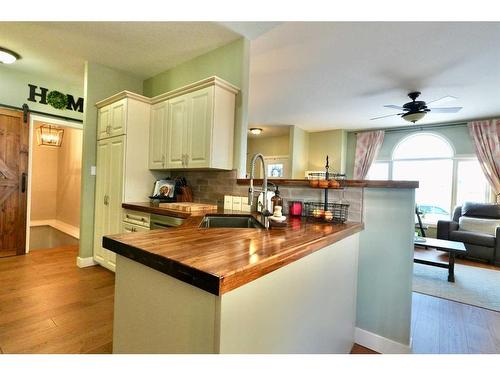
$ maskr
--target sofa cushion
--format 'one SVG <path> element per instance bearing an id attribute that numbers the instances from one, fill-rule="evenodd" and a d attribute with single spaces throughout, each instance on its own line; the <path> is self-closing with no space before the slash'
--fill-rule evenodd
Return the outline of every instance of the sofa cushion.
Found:
<path id="1" fill-rule="evenodd" d="M 500 219 L 500 204 L 489 204 L 483 203 L 465 202 L 462 206 L 462 216 L 483 218 Z"/>
<path id="2" fill-rule="evenodd" d="M 496 229 L 500 224 L 500 219 L 489 219 L 470 217 L 463 216 L 459 218 L 459 230 L 475 232 L 483 233 L 488 234 L 495 236 L 496 234 Z"/>
<path id="3" fill-rule="evenodd" d="M 458 230 L 456 231 L 451 231 L 449 238 L 451 241 L 455 241 L 489 247 L 495 247 L 495 237 L 491 235 L 481 233 L 465 231 Z"/>

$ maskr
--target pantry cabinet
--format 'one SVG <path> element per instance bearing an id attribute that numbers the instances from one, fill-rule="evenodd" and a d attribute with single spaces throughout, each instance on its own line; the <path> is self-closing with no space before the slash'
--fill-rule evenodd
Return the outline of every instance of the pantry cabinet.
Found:
<path id="1" fill-rule="evenodd" d="M 236 96 L 239 90 L 227 82 L 217 77 L 210 78 L 159 96 L 152 99 L 155 115 L 152 110 L 149 169 L 233 169 L 233 145 Z M 162 137 L 161 141 L 156 137 Z"/>
<path id="2" fill-rule="evenodd" d="M 101 265 L 113 271 L 115 270 L 116 255 L 102 247 L 102 237 L 106 235 L 117 234 L 127 231 L 129 227 L 124 227 L 123 219 L 124 211 L 121 206 L 123 202 L 144 201 L 151 194 L 155 177 L 148 167 L 149 126 L 151 110 L 150 99 L 139 95 L 126 92 L 122 92 L 97 104 L 98 110 L 98 138 L 101 134 L 104 138 L 97 140 L 96 187 L 95 196 L 94 241 L 94 260 Z M 105 129 L 109 129 L 102 134 L 100 129 Z"/>

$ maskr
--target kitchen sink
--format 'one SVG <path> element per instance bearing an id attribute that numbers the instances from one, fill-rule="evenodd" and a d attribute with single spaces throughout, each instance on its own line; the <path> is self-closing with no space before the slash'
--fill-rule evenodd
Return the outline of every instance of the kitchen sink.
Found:
<path id="1" fill-rule="evenodd" d="M 260 222 L 251 215 L 230 216 L 214 215 L 206 215 L 200 224 L 199 228 L 246 228 L 263 229 L 264 227 Z"/>

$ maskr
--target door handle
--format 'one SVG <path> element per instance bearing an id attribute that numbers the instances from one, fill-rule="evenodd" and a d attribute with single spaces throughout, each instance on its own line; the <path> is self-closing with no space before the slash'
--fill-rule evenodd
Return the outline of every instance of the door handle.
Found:
<path id="1" fill-rule="evenodd" d="M 26 192 L 27 178 L 27 174 L 23 172 L 21 178 L 21 192 L 24 193 Z"/>
<path id="2" fill-rule="evenodd" d="M 108 205 L 109 203 L 109 197 L 108 195 L 104 195 L 104 205 Z"/>

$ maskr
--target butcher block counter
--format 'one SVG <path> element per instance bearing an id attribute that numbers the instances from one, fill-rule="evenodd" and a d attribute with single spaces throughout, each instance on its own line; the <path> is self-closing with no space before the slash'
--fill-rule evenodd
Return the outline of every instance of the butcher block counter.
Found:
<path id="1" fill-rule="evenodd" d="M 187 218 L 181 226 L 164 230 L 130 233 L 104 237 L 103 244 L 105 248 L 216 295 L 221 295 L 333 243 L 362 230 L 362 223 L 331 224 L 323 223 L 313 223 L 301 218 L 291 219 L 285 228 L 264 229 L 216 228 L 198 228 L 204 214 L 193 216 L 183 214 Z M 231 215 L 235 212 L 221 210 L 218 214 Z M 137 210 L 137 206 L 131 204 L 128 208 Z M 259 215 L 255 214 L 256 218 L 260 219 Z"/>
<path id="2" fill-rule="evenodd" d="M 353 345 L 356 314 L 356 289 L 359 234 L 363 229 L 363 223 L 330 224 L 309 222 L 303 218 L 289 219 L 287 227 L 268 229 L 242 228 L 199 228 L 205 214 L 192 214 L 178 227 L 108 236 L 103 237 L 103 246 L 117 254 L 115 289 L 115 307 L 113 335 L 113 353 L 348 353 Z M 218 214 L 235 215 L 235 212 L 219 210 Z"/>

